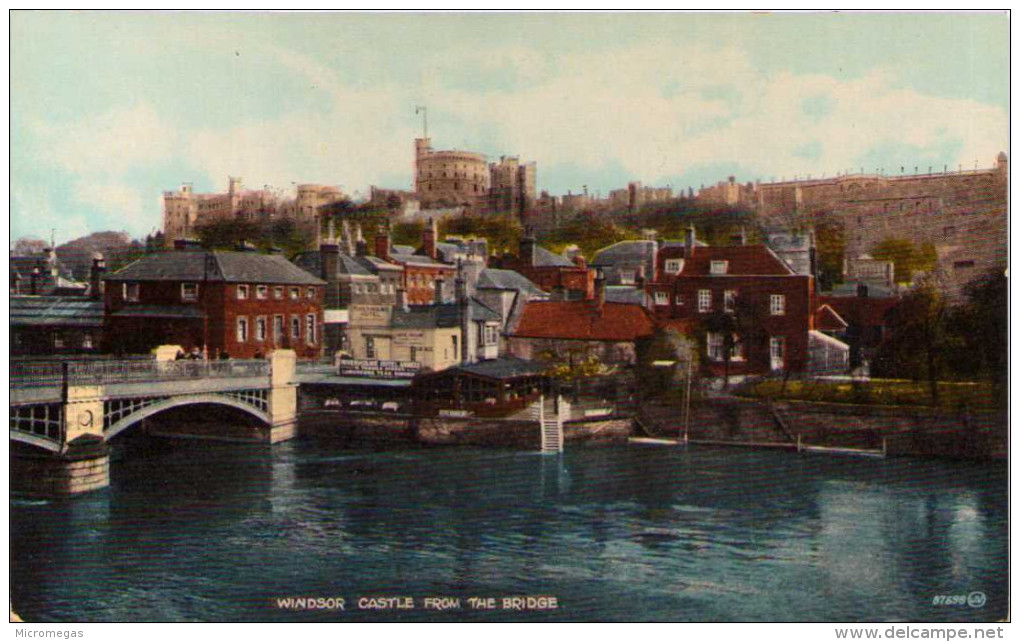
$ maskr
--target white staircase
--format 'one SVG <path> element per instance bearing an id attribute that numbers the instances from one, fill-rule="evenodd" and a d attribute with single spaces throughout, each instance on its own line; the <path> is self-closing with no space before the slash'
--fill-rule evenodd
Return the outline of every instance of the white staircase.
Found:
<path id="1" fill-rule="evenodd" d="M 555 398 L 547 399 L 543 396 L 537 405 L 538 411 L 538 418 L 541 428 L 541 450 L 543 454 L 557 454 L 563 452 L 563 417 L 568 415 L 569 409 L 565 401 L 561 397 L 558 404 Z"/>

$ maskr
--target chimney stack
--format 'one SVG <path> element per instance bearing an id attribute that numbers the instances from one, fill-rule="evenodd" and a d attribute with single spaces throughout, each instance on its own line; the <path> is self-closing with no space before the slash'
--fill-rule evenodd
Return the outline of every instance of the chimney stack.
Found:
<path id="1" fill-rule="evenodd" d="M 434 292 L 434 303 L 437 305 L 444 303 L 443 290 L 444 283 L 444 279 L 437 277 L 434 282 L 435 289 Z"/>
<path id="2" fill-rule="evenodd" d="M 39 289 L 40 271 L 38 267 L 37 267 L 32 270 L 30 281 L 30 295 L 39 295 Z"/>
<path id="3" fill-rule="evenodd" d="M 684 231 L 685 258 L 690 258 L 693 254 L 696 241 L 696 234 L 694 226 L 692 224 Z"/>
<path id="4" fill-rule="evenodd" d="M 601 316 L 605 302 L 605 292 L 606 280 L 603 272 L 601 268 L 596 270 L 594 285 L 594 303 L 597 311 Z"/>
<path id="5" fill-rule="evenodd" d="M 96 299 L 102 299 L 104 288 L 103 286 L 102 277 L 106 270 L 104 256 L 97 251 L 93 256 L 92 266 L 90 272 L 90 280 L 89 293 L 91 298 Z"/>
<path id="6" fill-rule="evenodd" d="M 430 217 L 427 224 L 422 233 L 422 240 L 423 250 L 428 257 L 434 260 L 437 258 L 437 240 L 438 232 L 437 225 L 434 219 Z"/>
<path id="7" fill-rule="evenodd" d="M 390 241 L 389 230 L 384 226 L 380 224 L 375 239 L 375 256 L 381 260 L 386 261 L 390 261 Z"/>
<path id="8" fill-rule="evenodd" d="M 635 288 L 643 289 L 645 285 L 645 267 L 642 263 L 642 265 L 638 266 L 635 276 Z"/>
<path id="9" fill-rule="evenodd" d="M 360 225 L 357 225 L 355 229 L 355 252 L 356 256 L 361 257 L 367 256 L 367 243 L 364 238 L 362 233 L 362 229 Z"/>
<path id="10" fill-rule="evenodd" d="M 398 287 L 395 294 L 395 307 L 400 310 L 407 311 L 408 307 L 405 290 Z"/>
<path id="11" fill-rule="evenodd" d="M 461 341 L 461 359 L 462 363 L 468 363 L 470 356 L 470 342 L 471 336 L 470 331 L 472 323 L 471 314 L 470 303 L 463 271 L 463 264 L 458 259 L 457 270 L 457 275 L 455 281 L 455 295 L 460 319 Z"/>
<path id="12" fill-rule="evenodd" d="M 519 259 L 522 264 L 528 266 L 535 266 L 536 242 L 532 230 L 529 226 L 525 231 L 519 242 Z"/>

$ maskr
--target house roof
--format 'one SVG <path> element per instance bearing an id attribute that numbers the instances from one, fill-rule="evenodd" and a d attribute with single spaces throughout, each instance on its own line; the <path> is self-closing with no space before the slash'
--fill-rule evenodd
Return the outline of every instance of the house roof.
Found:
<path id="1" fill-rule="evenodd" d="M 103 301 L 79 297 L 33 296 L 26 295 L 11 295 L 9 299 L 9 326 L 84 326 L 99 327 L 103 325 L 104 307 Z"/>
<path id="2" fill-rule="evenodd" d="M 144 256 L 115 273 L 104 276 L 104 280 L 113 281 L 201 281 L 303 285 L 320 285 L 325 283 L 285 259 L 282 255 L 247 252 L 207 251 L 168 251 Z"/>
<path id="3" fill-rule="evenodd" d="M 528 295 L 540 295 L 545 293 L 531 281 L 516 271 L 503 269 L 486 268 L 480 272 L 475 288 L 480 289 L 509 290 L 522 292 Z"/>
<path id="4" fill-rule="evenodd" d="M 52 259 L 44 255 L 31 255 L 27 256 L 9 256 L 9 275 L 12 281 L 16 278 L 20 281 L 19 289 L 26 292 L 30 290 L 32 275 L 37 269 L 36 293 L 42 295 L 63 294 L 83 294 L 87 289 L 87 285 L 73 280 L 61 261 L 54 256 Z M 57 273 L 54 277 L 54 267 Z"/>
<path id="5" fill-rule="evenodd" d="M 650 268 L 653 257 L 657 249 L 657 242 L 649 240 L 628 240 L 615 243 L 596 252 L 591 262 L 591 266 L 612 266 L 624 263 L 629 264 L 643 262 Z"/>
<path id="6" fill-rule="evenodd" d="M 547 365 L 512 357 L 480 361 L 475 363 L 456 366 L 436 373 L 431 373 L 425 376 L 434 377 L 455 375 L 459 373 L 465 373 L 481 377 L 498 380 L 505 380 L 542 374 L 547 369 Z"/>
<path id="7" fill-rule="evenodd" d="M 405 310 L 395 306 L 393 310 L 391 324 L 392 328 L 416 328 L 420 329 L 457 327 L 460 323 L 460 306 L 454 302 L 435 305 L 418 305 L 410 306 Z M 472 298 L 469 301 L 472 321 L 498 322 L 502 320 L 501 315 L 476 299 Z"/>
<path id="8" fill-rule="evenodd" d="M 340 252 L 338 256 L 337 269 L 337 275 L 346 275 L 373 276 L 373 272 L 348 254 Z M 317 277 L 321 274 L 321 251 L 309 251 L 297 255 L 293 260 L 294 264 L 303 269 L 310 274 Z"/>
<path id="9" fill-rule="evenodd" d="M 847 322 L 828 304 L 823 304 L 816 310 L 815 327 L 821 331 L 835 331 L 837 332 L 845 330 L 848 326 Z"/>
<path id="10" fill-rule="evenodd" d="M 139 318 L 161 318 L 184 319 L 201 319 L 206 316 L 199 307 L 186 305 L 167 305 L 142 304 L 138 305 L 130 305 L 112 313 L 112 317 Z"/>
<path id="11" fill-rule="evenodd" d="M 588 340 L 603 341 L 632 341 L 651 334 L 653 330 L 652 320 L 644 308 L 637 305 L 606 302 L 599 313 L 591 300 L 575 301 L 540 301 L 527 303 L 513 336 L 535 338 Z"/>
<path id="12" fill-rule="evenodd" d="M 606 302 L 619 303 L 638 305 L 644 305 L 646 302 L 646 292 L 641 288 L 630 286 L 606 286 Z"/>
<path id="13" fill-rule="evenodd" d="M 882 326 L 886 325 L 885 317 L 887 312 L 901 301 L 897 298 L 879 298 L 848 296 L 837 296 L 824 295 L 816 297 L 819 305 L 828 305 L 848 324 L 852 324 L 856 321 L 865 326 Z"/>
<path id="14" fill-rule="evenodd" d="M 552 252 L 543 247 L 536 245 L 534 249 L 534 267 L 577 267 L 572 261 L 561 255 Z"/>
<path id="15" fill-rule="evenodd" d="M 685 259 L 681 276 L 707 276 L 711 274 L 711 262 L 716 261 L 728 261 L 726 275 L 784 276 L 796 274 L 792 269 L 765 245 L 738 245 L 736 246 L 719 246 L 699 247 Z"/>
<path id="16" fill-rule="evenodd" d="M 373 256 L 363 256 L 359 257 L 354 257 L 354 260 L 374 274 L 380 271 L 400 271 L 404 269 L 402 265 L 385 261 Z"/>

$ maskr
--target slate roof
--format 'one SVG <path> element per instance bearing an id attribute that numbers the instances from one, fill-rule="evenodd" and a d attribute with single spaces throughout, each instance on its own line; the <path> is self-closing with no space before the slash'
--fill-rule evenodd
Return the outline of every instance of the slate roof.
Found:
<path id="1" fill-rule="evenodd" d="M 611 266 L 624 264 L 645 263 L 648 275 L 653 266 L 652 262 L 657 246 L 656 241 L 644 240 L 629 240 L 615 243 L 596 252 L 591 263 L 592 266 Z"/>
<path id="2" fill-rule="evenodd" d="M 645 306 L 647 295 L 644 289 L 630 286 L 606 286 L 605 295 L 607 302 L 637 305 Z"/>
<path id="3" fill-rule="evenodd" d="M 877 298 L 867 297 L 822 295 L 817 297 L 818 306 L 826 305 L 832 308 L 846 323 L 851 324 L 858 320 L 863 326 L 886 326 L 885 317 L 889 310 L 899 304 L 901 300 L 897 298 Z"/>
<path id="4" fill-rule="evenodd" d="M 377 274 L 380 270 L 399 271 L 404 269 L 401 265 L 382 260 L 373 256 L 365 256 L 361 257 L 355 257 L 353 259 L 372 273 Z"/>
<path id="5" fill-rule="evenodd" d="M 561 255 L 554 253 L 538 245 L 535 245 L 534 267 L 577 267 L 574 263 Z"/>
<path id="6" fill-rule="evenodd" d="M 373 276 L 373 272 L 361 263 L 354 257 L 340 251 L 338 257 L 337 274 L 340 275 L 346 274 L 364 276 Z M 321 253 L 317 251 L 302 252 L 293 259 L 293 263 L 313 276 L 318 277 L 321 275 Z"/>
<path id="7" fill-rule="evenodd" d="M 512 357 L 481 361 L 476 363 L 457 366 L 446 370 L 445 372 L 462 372 L 483 377 L 502 380 L 541 374 L 546 370 L 547 365 Z"/>
<path id="8" fill-rule="evenodd" d="M 406 311 L 398 307 L 393 309 L 391 324 L 392 328 L 414 328 L 421 329 L 458 327 L 460 322 L 460 306 L 452 302 L 438 305 L 419 305 L 409 306 Z M 472 321 L 485 321 L 498 322 L 502 319 L 499 314 L 472 297 L 470 301 Z"/>
<path id="9" fill-rule="evenodd" d="M 816 310 L 815 327 L 821 331 L 842 331 L 847 329 L 848 325 L 844 319 L 828 304 L 823 304 Z"/>
<path id="10" fill-rule="evenodd" d="M 12 283 L 17 276 L 19 283 L 19 290 L 25 294 L 31 291 L 31 281 L 33 272 L 38 269 L 36 292 L 40 295 L 65 294 L 83 294 L 87 289 L 87 284 L 75 281 L 71 279 L 65 267 L 58 259 L 54 259 L 57 271 L 57 276 L 53 277 L 51 261 L 45 255 L 32 255 L 28 256 L 9 256 L 9 275 Z"/>
<path id="11" fill-rule="evenodd" d="M 80 297 L 28 296 L 11 295 L 9 299 L 9 326 L 50 326 L 99 327 L 103 325 L 104 307 L 103 301 Z"/>
<path id="12" fill-rule="evenodd" d="M 323 285 L 323 281 L 288 261 L 282 255 L 247 252 L 204 251 L 168 251 L 144 256 L 115 273 L 104 276 L 105 281 L 206 281 L 237 283 L 258 283 L 296 285 Z"/>
<path id="13" fill-rule="evenodd" d="M 531 281 L 516 271 L 503 269 L 486 268 L 480 272 L 476 285 L 476 289 L 487 289 L 519 291 L 529 295 L 539 295 L 545 293 Z"/>
<path id="14" fill-rule="evenodd" d="M 577 301 L 543 301 L 527 303 L 513 336 L 517 337 L 629 342 L 653 333 L 653 322 L 643 306 L 606 302 L 599 313 L 592 300 Z"/>
<path id="15" fill-rule="evenodd" d="M 796 273 L 765 245 L 745 245 L 743 246 L 718 246 L 700 247 L 685 259 L 680 276 L 710 276 L 711 261 L 728 261 L 726 275 L 751 276 L 788 276 Z"/>

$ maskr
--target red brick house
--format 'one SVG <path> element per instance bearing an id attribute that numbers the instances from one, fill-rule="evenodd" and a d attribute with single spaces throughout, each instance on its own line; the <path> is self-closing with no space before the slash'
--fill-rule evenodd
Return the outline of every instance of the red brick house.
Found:
<path id="1" fill-rule="evenodd" d="M 498 267 L 515 271 L 527 278 L 542 290 L 553 294 L 553 298 L 576 300 L 594 298 L 594 272 L 585 265 L 582 259 L 578 259 L 576 263 L 560 255 L 554 253 L 538 245 L 535 239 L 530 233 L 526 233 L 519 242 L 519 251 L 517 256 L 504 255 L 498 262 Z"/>
<path id="2" fill-rule="evenodd" d="M 408 305 L 428 305 L 437 301 L 436 292 L 437 283 L 442 287 L 440 300 L 453 299 L 453 284 L 456 274 L 456 266 L 438 261 L 436 255 L 435 227 L 427 226 L 423 235 L 425 254 L 418 254 L 411 251 L 401 252 L 395 251 L 391 241 L 389 230 L 383 227 L 379 229 L 375 238 L 374 251 L 377 259 L 403 267 L 403 287 Z"/>
<path id="3" fill-rule="evenodd" d="M 528 360 L 547 360 L 566 361 L 594 356 L 607 365 L 633 365 L 636 360 L 636 344 L 640 339 L 651 336 L 654 331 L 654 323 L 648 312 L 640 305 L 605 302 L 604 280 L 598 279 L 595 286 L 595 294 L 591 299 L 567 301 L 532 301 L 525 304 L 517 328 L 506 338 L 509 355 Z"/>
<path id="4" fill-rule="evenodd" d="M 105 277 L 105 349 L 110 352 L 144 353 L 161 344 L 179 344 L 187 351 L 197 348 L 206 352 L 210 359 L 224 353 L 233 358 L 248 358 L 267 354 L 275 348 L 293 348 L 300 358 L 314 358 L 320 355 L 322 342 L 323 304 L 323 281 L 310 275 L 281 256 L 242 252 L 207 251 L 189 248 L 182 243 L 178 250 L 148 255 Z"/>
<path id="5" fill-rule="evenodd" d="M 713 247 L 695 245 L 693 231 L 687 234 L 684 247 L 659 254 L 658 280 L 648 285 L 655 317 L 662 323 L 684 328 L 696 334 L 705 347 L 705 369 L 709 374 L 720 375 L 724 369 L 724 336 L 709 330 L 720 314 L 734 315 L 735 325 L 746 329 L 746 336 L 736 337 L 729 366 L 729 375 L 760 374 L 785 370 L 799 372 L 808 371 L 815 310 L 813 277 L 806 275 L 799 275 L 765 245 L 744 245 Z"/>

